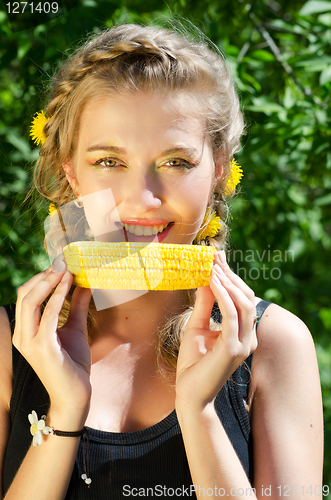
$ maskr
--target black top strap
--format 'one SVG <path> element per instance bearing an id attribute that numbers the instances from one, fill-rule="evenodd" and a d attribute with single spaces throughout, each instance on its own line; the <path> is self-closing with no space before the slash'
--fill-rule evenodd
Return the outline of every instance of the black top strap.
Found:
<path id="1" fill-rule="evenodd" d="M 5 305 L 4 307 L 7 313 L 10 325 L 12 335 L 13 335 L 15 326 L 15 319 L 16 303 L 11 303 L 13 304 Z"/>
<path id="2" fill-rule="evenodd" d="M 257 304 L 256 309 L 256 313 L 258 317 L 258 321 L 261 318 L 267 308 L 271 303 L 264 300 L 262 300 Z"/>
<path id="3" fill-rule="evenodd" d="M 264 313 L 267 308 L 271 303 L 264 300 L 260 300 L 260 301 L 256 306 L 256 314 L 258 318 L 257 321 L 257 326 L 258 328 L 258 323 L 260 319 Z M 217 302 L 215 300 L 213 307 L 211 315 L 214 320 L 218 323 L 222 323 L 222 315 L 219 309 Z"/>

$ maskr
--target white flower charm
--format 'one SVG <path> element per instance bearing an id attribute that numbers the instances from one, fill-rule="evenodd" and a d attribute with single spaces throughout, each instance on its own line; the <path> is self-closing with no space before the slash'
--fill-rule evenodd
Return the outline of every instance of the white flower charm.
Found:
<path id="1" fill-rule="evenodd" d="M 85 473 L 81 475 L 81 479 L 88 485 L 90 485 L 92 481 L 91 478 L 87 477 L 87 476 Z"/>
<path id="2" fill-rule="evenodd" d="M 37 413 L 33 410 L 31 414 L 28 415 L 28 418 L 31 425 L 30 427 L 30 431 L 33 437 L 33 446 L 41 445 L 42 443 L 42 434 L 49 434 L 50 430 L 50 428 L 49 427 L 45 425 L 45 421 L 46 417 L 44 415 L 39 421 L 38 418 Z"/>

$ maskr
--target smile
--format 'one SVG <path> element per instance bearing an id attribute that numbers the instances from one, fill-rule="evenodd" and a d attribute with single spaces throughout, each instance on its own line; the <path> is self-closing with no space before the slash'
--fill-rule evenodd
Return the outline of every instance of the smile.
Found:
<path id="1" fill-rule="evenodd" d="M 164 225 L 156 226 L 148 226 L 134 225 L 130 225 L 122 223 L 122 227 L 129 233 L 136 236 L 149 236 L 156 235 L 164 231 L 164 229 L 168 227 L 170 223 Z"/>

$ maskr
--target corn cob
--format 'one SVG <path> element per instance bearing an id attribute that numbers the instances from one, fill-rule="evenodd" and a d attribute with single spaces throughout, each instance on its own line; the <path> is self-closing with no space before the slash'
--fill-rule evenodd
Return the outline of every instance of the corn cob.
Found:
<path id="1" fill-rule="evenodd" d="M 196 288 L 209 284 L 215 248 L 207 246 L 149 243 L 139 242 L 130 242 L 114 243 L 90 241 L 88 242 L 73 242 L 66 246 L 63 251 L 68 271 L 74 275 L 73 284 L 81 287 L 98 289 L 155 290 L 172 290 Z"/>

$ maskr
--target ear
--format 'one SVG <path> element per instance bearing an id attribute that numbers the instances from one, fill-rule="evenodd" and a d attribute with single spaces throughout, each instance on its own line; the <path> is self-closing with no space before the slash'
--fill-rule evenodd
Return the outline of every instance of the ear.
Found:
<path id="1" fill-rule="evenodd" d="M 221 155 L 221 157 L 219 157 L 215 163 L 215 183 L 217 183 L 221 178 L 223 174 L 223 169 L 224 159 Z"/>
<path id="2" fill-rule="evenodd" d="M 73 191 L 75 193 L 77 192 L 78 184 L 76 180 L 75 172 L 74 170 L 73 161 L 69 160 L 62 164 L 62 167 L 65 173 L 67 180 Z"/>
<path id="3" fill-rule="evenodd" d="M 209 205 L 212 205 L 213 194 L 216 186 L 222 177 L 223 173 L 224 165 L 224 157 L 223 155 L 219 155 L 219 156 L 214 162 L 214 177 L 213 182 L 211 188 L 210 198 L 209 201 Z"/>

